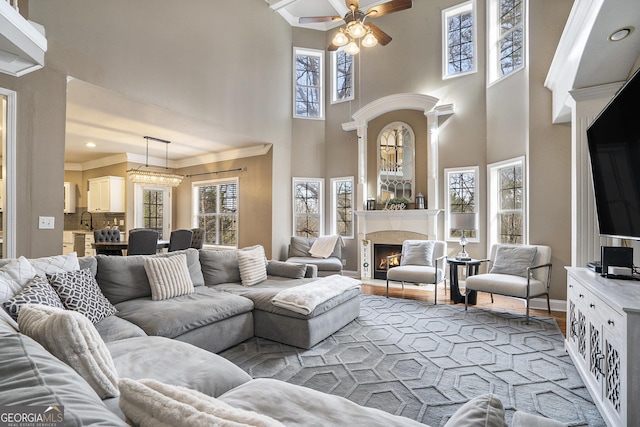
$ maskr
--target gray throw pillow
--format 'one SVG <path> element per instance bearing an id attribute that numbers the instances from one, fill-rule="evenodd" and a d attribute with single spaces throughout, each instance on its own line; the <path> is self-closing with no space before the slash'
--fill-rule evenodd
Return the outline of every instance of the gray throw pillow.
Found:
<path id="1" fill-rule="evenodd" d="M 280 261 L 274 260 L 269 260 L 267 267 L 267 274 L 270 275 L 290 278 L 293 279 L 300 279 L 305 277 L 306 271 L 306 264 L 287 262 Z"/>
<path id="2" fill-rule="evenodd" d="M 405 240 L 403 244 L 401 261 L 401 265 L 433 266 L 432 261 L 434 247 L 435 243 L 434 241 L 415 240 Z"/>
<path id="3" fill-rule="evenodd" d="M 497 249 L 495 258 L 490 273 L 501 274 L 514 275 L 523 277 L 527 277 L 527 268 L 532 266 L 537 251 L 537 247 L 509 246 L 499 246 Z"/>
<path id="4" fill-rule="evenodd" d="M 200 250 L 200 260 L 204 281 L 207 286 L 225 283 L 236 283 L 241 281 L 237 257 L 237 250 L 203 250 Z"/>

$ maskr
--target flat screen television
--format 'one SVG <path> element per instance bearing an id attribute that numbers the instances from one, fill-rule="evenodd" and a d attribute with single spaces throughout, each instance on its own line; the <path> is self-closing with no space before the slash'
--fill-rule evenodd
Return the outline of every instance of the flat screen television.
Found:
<path id="1" fill-rule="evenodd" d="M 600 235 L 640 240 L 640 112 L 640 70 L 637 70 L 634 74 L 622 87 L 587 129 L 587 137 L 592 169 L 593 180 Z"/>

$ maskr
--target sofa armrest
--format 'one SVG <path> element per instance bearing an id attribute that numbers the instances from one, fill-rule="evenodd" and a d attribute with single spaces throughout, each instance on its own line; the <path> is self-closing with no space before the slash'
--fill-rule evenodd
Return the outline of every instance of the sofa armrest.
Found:
<path id="1" fill-rule="evenodd" d="M 304 277 L 307 278 L 314 278 L 318 277 L 318 269 L 317 265 L 313 264 L 306 264 L 306 272 Z"/>

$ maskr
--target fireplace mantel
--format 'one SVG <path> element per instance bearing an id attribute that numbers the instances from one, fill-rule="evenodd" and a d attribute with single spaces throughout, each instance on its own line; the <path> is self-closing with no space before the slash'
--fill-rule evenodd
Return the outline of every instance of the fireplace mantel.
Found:
<path id="1" fill-rule="evenodd" d="M 410 209 L 408 210 L 379 210 L 357 211 L 355 213 L 358 218 L 358 231 L 359 237 L 364 238 L 366 234 L 381 231 L 410 231 L 420 233 L 429 236 L 430 239 L 435 239 L 437 232 L 437 215 L 443 210 L 437 209 Z"/>

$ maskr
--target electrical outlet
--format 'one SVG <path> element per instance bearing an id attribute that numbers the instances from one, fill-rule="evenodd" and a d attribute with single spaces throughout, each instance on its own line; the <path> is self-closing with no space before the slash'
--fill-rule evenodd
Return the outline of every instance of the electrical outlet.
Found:
<path id="1" fill-rule="evenodd" d="M 345 259 L 340 260 L 342 261 L 342 265 L 343 267 L 346 266 L 347 260 Z"/>
<path id="2" fill-rule="evenodd" d="M 38 228 L 41 229 L 54 229 L 55 217 L 49 216 L 39 216 L 39 224 Z"/>

